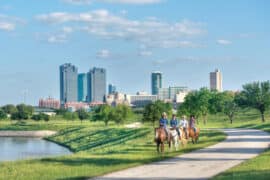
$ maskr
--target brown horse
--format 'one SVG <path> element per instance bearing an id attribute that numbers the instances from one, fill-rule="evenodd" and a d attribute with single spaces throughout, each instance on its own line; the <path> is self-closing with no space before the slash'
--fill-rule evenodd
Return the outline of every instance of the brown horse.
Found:
<path id="1" fill-rule="evenodd" d="M 165 129 L 162 127 L 158 127 L 160 128 L 155 128 L 155 140 L 157 147 L 157 151 L 158 153 L 161 152 L 163 153 L 164 151 L 164 145 L 167 139 Z"/>
<path id="2" fill-rule="evenodd" d="M 195 133 L 193 128 L 189 127 L 188 130 L 189 138 L 193 139 L 192 140 L 193 145 L 194 143 L 198 143 L 199 136 L 200 132 L 200 128 L 196 128 L 196 133 Z"/>

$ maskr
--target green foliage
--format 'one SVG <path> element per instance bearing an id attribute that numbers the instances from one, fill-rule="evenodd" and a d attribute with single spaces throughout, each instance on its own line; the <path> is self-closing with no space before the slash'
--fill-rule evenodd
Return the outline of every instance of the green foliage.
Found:
<path id="1" fill-rule="evenodd" d="M 98 121 L 103 121 L 107 127 L 109 121 L 113 121 L 118 124 L 124 123 L 125 119 L 126 120 L 133 114 L 129 106 L 123 105 L 118 105 L 115 107 L 114 107 L 107 105 L 102 105 L 95 109 L 94 113 L 93 120 Z"/>
<path id="2" fill-rule="evenodd" d="M 239 106 L 246 107 L 251 107 L 256 109 L 260 111 L 261 115 L 261 119 L 263 123 L 265 120 L 264 114 L 267 109 L 269 108 L 270 104 L 270 82 L 268 81 L 264 81 L 266 82 L 256 82 L 250 83 L 243 85 L 243 90 L 237 95 L 236 100 L 236 101 Z"/>
<path id="3" fill-rule="evenodd" d="M 75 112 L 67 112 L 69 111 L 65 112 L 63 115 L 63 118 L 67 120 L 74 120 L 78 119 L 78 114 Z"/>
<path id="4" fill-rule="evenodd" d="M 3 111 L 7 114 L 12 114 L 17 112 L 17 108 L 13 105 L 11 104 L 7 104 L 9 105 L 6 105 L 2 107 Z"/>
<path id="5" fill-rule="evenodd" d="M 156 101 L 156 102 L 148 104 L 149 105 L 145 106 L 143 114 L 143 122 L 150 122 L 154 125 L 160 118 L 162 113 L 165 112 L 170 116 L 172 113 L 172 105 L 169 103 L 165 103 L 161 101 Z"/>
<path id="6" fill-rule="evenodd" d="M 119 124 L 125 123 L 123 122 L 132 115 L 132 112 L 129 106 L 123 105 L 117 105 L 116 107 L 112 108 L 109 115 L 109 119 L 110 119 L 116 123 Z"/>
<path id="7" fill-rule="evenodd" d="M 7 117 L 7 115 L 5 111 L 1 109 L 0 110 L 0 120 L 8 118 Z"/>
<path id="8" fill-rule="evenodd" d="M 55 111 L 57 115 L 62 115 L 62 116 L 67 112 L 69 111 L 67 109 L 59 108 L 61 109 L 56 109 Z"/>
<path id="9" fill-rule="evenodd" d="M 228 102 L 226 101 L 230 101 L 234 98 L 234 94 L 233 93 L 228 91 L 222 92 L 212 91 L 211 98 L 209 100 L 209 112 L 212 114 L 221 113 L 219 112 L 224 112 L 225 104 Z"/>
<path id="10" fill-rule="evenodd" d="M 78 117 L 81 121 L 89 118 L 90 117 L 88 112 L 84 109 L 81 109 L 77 110 Z"/>
<path id="11" fill-rule="evenodd" d="M 31 106 L 23 104 L 18 105 L 16 107 L 17 111 L 11 114 L 11 119 L 14 120 L 25 120 L 29 119 L 29 117 L 33 114 L 34 110 L 35 109 Z"/>
<path id="12" fill-rule="evenodd" d="M 36 114 L 32 115 L 31 119 L 38 121 L 41 120 L 49 121 L 50 120 L 50 116 L 46 114 L 42 113 L 38 113 L 40 114 Z"/>
<path id="13" fill-rule="evenodd" d="M 203 88 L 198 91 L 193 91 L 188 94 L 185 98 L 185 102 L 178 107 L 178 115 L 189 115 L 187 116 L 194 115 L 197 119 L 201 116 L 203 116 L 204 120 L 204 125 L 206 122 L 206 117 L 209 111 L 209 101 L 211 97 L 211 93 L 207 88 Z"/>

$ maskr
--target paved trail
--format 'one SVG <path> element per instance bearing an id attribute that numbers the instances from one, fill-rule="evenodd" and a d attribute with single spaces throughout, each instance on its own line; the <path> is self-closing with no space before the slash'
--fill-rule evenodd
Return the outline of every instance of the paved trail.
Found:
<path id="1" fill-rule="evenodd" d="M 208 179 L 246 160 L 256 156 L 270 146 L 270 134 L 259 130 L 241 129 L 224 129 L 223 131 L 228 135 L 226 140 L 215 145 L 189 153 L 170 159 L 159 162 L 153 163 L 132 168 L 105 175 L 105 176 L 94 178 L 94 180 L 163 180 L 186 179 Z"/>

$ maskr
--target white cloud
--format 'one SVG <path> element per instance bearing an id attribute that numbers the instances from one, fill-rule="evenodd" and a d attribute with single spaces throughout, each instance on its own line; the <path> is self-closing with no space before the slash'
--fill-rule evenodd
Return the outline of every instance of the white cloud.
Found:
<path id="1" fill-rule="evenodd" d="M 15 29 L 16 25 L 14 23 L 6 22 L 1 22 L 0 20 L 0 30 L 9 31 L 13 31 Z"/>
<path id="2" fill-rule="evenodd" d="M 13 31 L 15 30 L 17 25 L 20 24 L 24 24 L 24 21 L 22 19 L 14 17 L 8 16 L 1 14 L 0 15 L 0 30 L 5 31 Z"/>
<path id="3" fill-rule="evenodd" d="M 134 4 L 139 5 L 152 4 L 159 3 L 165 0 L 61 0 L 67 3 L 78 5 L 86 4 L 90 4 L 96 2 L 110 3 L 123 4 Z"/>
<path id="4" fill-rule="evenodd" d="M 220 39 L 216 41 L 218 42 L 217 43 L 221 45 L 228 45 L 232 44 L 232 42 L 228 40 Z"/>
<path id="5" fill-rule="evenodd" d="M 106 49 L 101 49 L 103 50 L 98 51 L 96 55 L 97 58 L 100 59 L 107 59 L 111 57 L 111 52 L 110 51 Z"/>
<path id="6" fill-rule="evenodd" d="M 76 5 L 90 4 L 92 1 L 93 0 L 63 0 L 64 2 Z"/>
<path id="7" fill-rule="evenodd" d="M 146 50 L 141 51 L 139 52 L 139 56 L 146 56 L 144 57 L 148 56 L 152 56 L 153 52 L 152 54 L 152 51 Z"/>
<path id="8" fill-rule="evenodd" d="M 38 15 L 36 19 L 42 22 L 50 24 L 73 24 L 73 29 L 79 30 L 87 32 L 92 35 L 107 39 L 120 39 L 128 41 L 134 41 L 149 47 L 179 48 L 184 47 L 199 47 L 197 44 L 191 41 L 194 37 L 200 36 L 206 33 L 206 30 L 203 28 L 204 24 L 197 22 L 193 22 L 188 20 L 184 20 L 174 23 L 170 23 L 158 20 L 157 18 L 147 18 L 143 20 L 130 20 L 125 17 L 112 14 L 106 10 L 97 10 L 92 12 L 78 13 L 56 12 L 46 14 Z"/>

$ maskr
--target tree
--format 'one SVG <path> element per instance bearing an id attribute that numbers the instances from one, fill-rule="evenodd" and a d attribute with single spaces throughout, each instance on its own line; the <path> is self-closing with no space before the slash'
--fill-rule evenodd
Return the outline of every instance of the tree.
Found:
<path id="1" fill-rule="evenodd" d="M 84 120 L 89 118 L 89 116 L 88 112 L 84 109 L 80 109 L 77 111 L 78 117 L 81 121 L 82 122 Z"/>
<path id="2" fill-rule="evenodd" d="M 129 106 L 123 105 L 118 105 L 110 112 L 110 116 L 109 116 L 115 123 L 119 124 L 124 123 L 124 121 L 128 119 L 132 114 L 132 112 Z"/>
<path id="3" fill-rule="evenodd" d="M 5 111 L 1 109 L 0 110 L 0 121 L 2 119 L 6 119 L 7 117 L 7 115 Z"/>
<path id="4" fill-rule="evenodd" d="M 219 112 L 224 112 L 225 104 L 228 100 L 230 100 L 232 96 L 234 96 L 232 92 L 227 91 L 223 92 L 211 91 L 211 96 L 209 100 L 209 111 L 211 114 L 215 114 Z"/>
<path id="5" fill-rule="evenodd" d="M 230 101 L 227 101 L 225 104 L 224 110 L 224 114 L 228 116 L 229 119 L 231 124 L 233 123 L 233 119 L 235 115 L 238 110 L 238 106 L 237 105 L 234 101 L 234 100 Z"/>
<path id="6" fill-rule="evenodd" d="M 23 104 L 18 105 L 16 106 L 17 112 L 12 113 L 11 115 L 11 119 L 16 120 L 25 120 L 29 119 L 29 117 L 33 114 L 34 110 L 32 106 L 30 106 Z"/>
<path id="7" fill-rule="evenodd" d="M 3 111 L 7 114 L 12 114 L 17 112 L 17 108 L 13 105 L 11 104 L 7 104 L 9 105 L 6 105 L 2 107 Z"/>
<path id="8" fill-rule="evenodd" d="M 172 105 L 169 103 L 165 103 L 161 101 L 156 101 L 156 102 L 148 104 L 149 105 L 145 106 L 143 113 L 143 122 L 151 122 L 153 125 L 154 126 L 156 122 L 160 119 L 162 113 L 165 112 L 170 116 L 172 113 Z"/>
<path id="9" fill-rule="evenodd" d="M 106 104 L 106 105 L 99 106 L 99 107 L 94 110 L 93 120 L 98 121 L 102 121 L 105 123 L 106 127 L 111 119 L 110 118 L 110 114 L 112 110 L 112 107 Z"/>
<path id="10" fill-rule="evenodd" d="M 236 101 L 239 106 L 246 107 L 251 107 L 257 109 L 260 113 L 262 122 L 265 122 L 265 118 L 264 114 L 267 108 L 268 109 L 270 105 L 270 82 L 268 81 L 264 81 L 266 82 L 256 82 L 250 83 L 243 85 L 243 89 L 238 95 L 237 93 Z"/>
<path id="11" fill-rule="evenodd" d="M 206 124 L 207 120 L 207 116 L 209 112 L 209 101 L 211 97 L 211 92 L 206 88 L 201 88 L 197 95 L 198 95 L 198 101 L 197 99 L 199 111 L 203 118 L 203 123 Z"/>
<path id="12" fill-rule="evenodd" d="M 193 91 L 188 94 L 185 98 L 185 100 L 178 108 L 178 115 L 194 115 L 197 120 L 197 123 L 199 123 L 198 118 L 203 115 L 204 125 L 207 121 L 207 117 L 209 110 L 209 100 L 211 96 L 211 93 L 208 89 L 204 88 L 203 88 L 198 91 Z"/>

